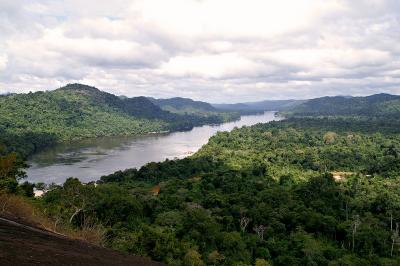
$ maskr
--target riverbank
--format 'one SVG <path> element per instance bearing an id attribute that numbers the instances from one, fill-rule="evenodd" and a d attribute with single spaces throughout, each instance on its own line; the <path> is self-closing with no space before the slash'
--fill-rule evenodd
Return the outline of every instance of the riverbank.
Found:
<path id="1" fill-rule="evenodd" d="M 58 144 L 34 155 L 28 162 L 32 167 L 27 169 L 28 181 L 32 182 L 59 183 L 63 183 L 65 179 L 72 176 L 80 178 L 84 182 L 90 182 L 98 179 L 103 175 L 107 175 L 119 170 L 123 170 L 129 168 L 140 167 L 150 162 L 164 161 L 166 159 L 183 158 L 190 155 L 195 152 L 208 142 L 208 139 L 218 131 L 231 131 L 234 127 L 249 126 L 259 123 L 265 123 L 274 120 L 280 120 L 280 118 L 275 116 L 275 112 L 265 112 L 264 114 L 243 116 L 238 120 L 217 125 L 206 125 L 195 127 L 189 131 L 174 132 L 137 136 L 121 136 L 105 137 L 93 139 L 88 139 L 66 144 Z"/>

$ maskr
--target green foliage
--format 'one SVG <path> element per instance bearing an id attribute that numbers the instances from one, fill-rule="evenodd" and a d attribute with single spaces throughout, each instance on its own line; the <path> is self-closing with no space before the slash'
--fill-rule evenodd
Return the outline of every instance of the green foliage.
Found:
<path id="1" fill-rule="evenodd" d="M 18 180 L 25 178 L 25 173 L 22 169 L 27 167 L 27 166 L 17 153 L 14 152 L 8 153 L 6 147 L 0 144 L 0 192 L 14 193 L 18 193 Z M 29 191 L 29 183 L 25 183 L 21 186 L 23 191 L 26 191 L 27 196 L 31 196 L 31 193 Z M 33 190 L 33 187 L 30 189 Z"/>
<path id="2" fill-rule="evenodd" d="M 194 120 L 202 120 L 207 121 L 206 123 L 210 124 L 230 121 L 235 119 L 239 119 L 240 116 L 238 112 L 232 111 L 222 111 L 215 108 L 210 104 L 205 102 L 198 101 L 194 101 L 188 98 L 174 97 L 176 98 L 164 99 L 158 99 L 150 98 L 148 99 L 163 110 L 167 111 L 174 114 L 185 115 L 186 117 L 190 117 Z"/>
<path id="3" fill-rule="evenodd" d="M 9 152 L 5 145 L 0 144 L 0 194 L 4 193 L 11 194 L 17 194 L 26 197 L 32 198 L 34 195 L 34 189 L 35 185 L 26 181 L 22 183 L 23 182 L 19 182 L 26 177 L 26 172 L 25 174 L 24 169 L 28 167 L 23 158 L 18 154 L 14 152 Z"/>
<path id="4" fill-rule="evenodd" d="M 180 160 L 169 160 L 159 163 L 150 163 L 139 169 L 130 169 L 102 177 L 97 187 L 69 180 L 65 184 L 46 193 L 42 200 L 42 207 L 54 215 L 61 213 L 66 224 L 77 208 L 71 204 L 77 200 L 76 206 L 83 206 L 78 202 L 86 202 L 85 210 L 70 221 L 77 227 L 84 225 L 83 218 L 99 221 L 108 231 L 105 244 L 112 248 L 149 257 L 174 265 L 397 265 L 400 261 L 399 242 L 395 241 L 391 253 L 393 233 L 400 220 L 400 160 L 400 138 L 397 123 L 385 123 L 339 118 L 302 118 L 264 124 L 218 133 L 194 156 Z M 71 184 L 80 188 L 80 197 L 72 197 L 68 191 Z M 155 196 L 150 189 L 157 184 L 161 191 Z"/>
<path id="5" fill-rule="evenodd" d="M 341 96 L 331 97 L 324 97 L 310 100 L 295 107 L 291 111 L 294 115 L 301 116 L 377 116 L 381 117 L 382 116 L 387 117 L 392 119 L 400 117 L 400 96 L 385 94 L 378 94 L 365 97 L 345 97 Z"/>
<path id="6" fill-rule="evenodd" d="M 154 132 L 190 129 L 194 126 L 210 123 L 219 123 L 237 118 L 236 114 L 214 112 L 206 115 L 194 112 L 190 114 L 174 114 L 163 110 L 144 97 L 126 98 L 121 98 L 89 86 L 78 84 L 71 84 L 54 91 L 23 94 L 16 94 L 0 97 L 0 142 L 5 143 L 8 147 L 24 156 L 31 154 L 56 142 L 103 136 L 144 134 Z"/>
<path id="7" fill-rule="evenodd" d="M 386 130 L 391 133 L 384 136 L 379 133 L 369 133 L 359 129 L 360 123 L 355 122 L 351 125 L 347 123 L 340 124 L 342 120 L 310 119 L 300 123 L 296 119 L 283 122 L 277 122 L 234 130 L 230 134 L 222 132 L 211 138 L 208 144 L 194 156 L 212 155 L 214 159 L 222 160 L 233 169 L 243 170 L 250 169 L 255 173 L 262 174 L 268 168 L 268 174 L 277 181 L 282 178 L 287 181 L 292 176 L 296 177 L 295 181 L 304 180 L 317 173 L 327 171 L 341 171 L 362 173 L 368 175 L 379 175 L 387 177 L 399 174 L 399 155 L 400 141 L 399 136 L 390 132 L 395 131 L 398 124 L 394 124 L 392 130 Z M 369 123 L 368 129 L 379 127 L 379 124 Z M 323 126 L 329 124 L 327 128 Z M 381 129 L 384 134 L 385 129 Z"/>
<path id="8" fill-rule="evenodd" d="M 208 103 L 199 101 L 194 101 L 190 99 L 186 98 L 174 97 L 176 98 L 164 99 L 159 99 L 149 98 L 153 103 L 159 106 L 164 110 L 166 110 L 170 111 L 174 113 L 196 113 L 200 112 L 204 113 L 211 112 L 215 112 L 217 111 L 213 106 Z"/>
<path id="9" fill-rule="evenodd" d="M 96 224 L 107 230 L 103 245 L 125 252 L 145 256 L 173 265 L 400 265 L 400 243 L 398 233 L 400 221 L 400 126 L 396 96 L 377 95 L 364 98 L 325 98 L 310 101 L 299 106 L 289 119 L 218 133 L 196 154 L 188 158 L 148 164 L 139 169 L 130 169 L 102 177 L 98 183 L 83 184 L 75 178 L 70 178 L 62 185 L 53 185 L 37 203 L 53 220 L 71 227 L 83 228 Z M 133 99 L 120 98 L 100 92 L 96 88 L 71 85 L 54 92 L 2 97 L 1 138 L 14 149 L 27 141 L 30 152 L 56 140 L 112 134 L 177 128 L 222 118 L 190 114 L 177 114 L 179 100 L 175 105 L 175 114 L 163 111 L 145 98 Z M 11 180 L 9 188 L 31 197 L 32 185 L 25 183 L 18 186 L 16 179 L 23 176 L 17 155 L 4 148 L 0 156 L 0 183 L 5 189 L 4 180 Z M 339 108 L 334 108 L 336 103 L 343 103 Z"/>

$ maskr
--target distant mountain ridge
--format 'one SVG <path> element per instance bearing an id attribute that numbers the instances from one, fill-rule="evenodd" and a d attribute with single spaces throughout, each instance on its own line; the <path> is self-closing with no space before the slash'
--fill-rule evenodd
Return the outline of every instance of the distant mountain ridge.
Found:
<path id="1" fill-rule="evenodd" d="M 351 97 L 343 96 L 323 97 L 309 100 L 293 108 L 290 112 L 297 115 L 307 116 L 308 115 L 313 116 L 320 115 L 337 116 L 342 115 L 365 116 L 381 116 L 383 115 L 400 116 L 400 96 L 382 93 L 363 97 Z"/>
<path id="2" fill-rule="evenodd" d="M 250 112 L 253 111 L 281 111 L 288 110 L 306 101 L 307 100 L 265 100 L 263 101 L 253 102 L 249 102 L 230 104 L 213 104 L 212 106 L 219 110 L 238 111 L 246 111 Z"/>

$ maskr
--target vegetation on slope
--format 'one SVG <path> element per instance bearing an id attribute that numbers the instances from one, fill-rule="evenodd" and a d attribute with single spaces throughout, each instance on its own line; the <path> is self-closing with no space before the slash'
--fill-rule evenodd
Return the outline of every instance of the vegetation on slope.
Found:
<path id="1" fill-rule="evenodd" d="M 164 99 L 159 99 L 149 98 L 151 101 L 162 109 L 169 112 L 182 115 L 193 115 L 200 116 L 205 118 L 214 117 L 216 116 L 221 118 L 224 122 L 232 120 L 232 118 L 239 118 L 239 112 L 233 111 L 225 111 L 214 108 L 211 104 L 204 102 L 200 101 L 196 101 L 187 98 L 175 97 L 176 98 Z"/>
<path id="2" fill-rule="evenodd" d="M 172 130 L 186 130 L 198 125 L 209 123 L 221 123 L 228 119 L 234 119 L 238 116 L 218 113 L 205 117 L 201 114 L 180 115 L 171 113 L 163 110 L 144 97 L 126 98 L 122 99 L 114 95 L 99 90 L 93 87 L 79 84 L 72 84 L 54 91 L 23 94 L 15 94 L 0 98 L 0 142 L 4 143 L 7 147 L 14 148 L 23 155 L 30 154 L 46 146 L 51 145 L 58 141 L 67 141 L 75 139 L 114 135 L 129 135 Z"/>
<path id="3" fill-rule="evenodd" d="M 165 110 L 175 113 L 187 113 L 208 112 L 214 112 L 218 111 L 210 104 L 205 102 L 197 101 L 195 101 L 191 99 L 178 97 L 173 97 L 175 98 L 163 99 L 159 99 L 149 98 L 153 103 Z"/>
<path id="4" fill-rule="evenodd" d="M 294 109 L 290 111 L 296 115 L 305 116 L 364 116 L 375 117 L 388 116 L 393 119 L 394 118 L 398 119 L 400 116 L 400 96 L 387 94 L 377 94 L 365 97 L 345 97 L 341 96 L 331 97 L 324 97 L 310 100 L 294 108 Z"/>
<path id="5" fill-rule="evenodd" d="M 282 121 L 235 129 L 231 132 L 219 132 L 194 156 L 180 160 L 169 160 L 159 163 L 150 163 L 139 169 L 130 169 L 102 177 L 99 183 L 83 184 L 72 177 L 62 185 L 52 185 L 42 197 L 34 201 L 48 215 L 64 226 L 80 229 L 89 224 L 95 224 L 105 229 L 104 245 L 120 251 L 146 256 L 174 265 L 400 265 L 400 239 L 399 235 L 400 215 L 400 132 L 399 120 L 389 116 L 386 110 L 388 101 L 377 100 L 379 108 L 373 114 L 339 115 L 295 117 Z"/>
<path id="6" fill-rule="evenodd" d="M 36 265 L 40 264 L 53 265 L 111 265 L 163 265 L 141 257 L 129 256 L 101 247 L 104 243 L 105 228 L 94 220 L 85 219 L 85 223 L 77 228 L 70 223 L 65 223 L 54 216 L 50 216 L 46 208 L 43 208 L 41 202 L 33 198 L 33 185 L 28 183 L 17 183 L 24 175 L 22 170 L 25 166 L 15 153 L 7 153 L 1 148 L 0 153 L 0 263 L 6 265 Z M 70 201 L 74 201 L 74 194 L 69 194 Z M 59 212 L 64 211 L 59 208 Z"/>
<path id="7" fill-rule="evenodd" d="M 0 123 L 1 141 L 5 143 L 10 147 L 18 147 L 21 153 L 30 154 L 45 145 L 60 141 L 108 135 L 125 134 L 138 134 L 167 129 L 167 122 L 160 120 L 149 120 L 141 116 L 135 117 L 122 111 L 122 103 L 116 100 L 113 95 L 101 92 L 94 88 L 86 86 L 73 85 L 54 91 L 12 95 L 12 96 L 0 98 Z M 36 142 L 41 144 L 36 146 Z"/>
<path id="8" fill-rule="evenodd" d="M 222 132 L 211 138 L 209 143 L 191 158 L 149 164 L 138 170 L 132 169 L 103 177 L 100 185 L 82 185 L 77 179 L 70 179 L 62 186 L 54 187 L 40 200 L 47 212 L 79 228 L 86 219 L 94 219 L 107 228 L 106 245 L 115 249 L 142 255 L 173 265 L 255 265 L 318 265 L 397 265 L 400 261 L 396 224 L 400 218 L 400 204 L 398 193 L 400 186 L 400 138 L 397 125 L 381 127 L 377 124 L 369 124 L 375 131 L 365 130 L 364 121 L 348 123 L 342 119 L 330 120 L 316 118 L 300 120 L 295 119 L 233 130 L 231 133 Z M 69 194 L 72 187 L 76 194 L 75 201 L 71 203 Z M 75 214 L 76 207 L 82 211 Z"/>

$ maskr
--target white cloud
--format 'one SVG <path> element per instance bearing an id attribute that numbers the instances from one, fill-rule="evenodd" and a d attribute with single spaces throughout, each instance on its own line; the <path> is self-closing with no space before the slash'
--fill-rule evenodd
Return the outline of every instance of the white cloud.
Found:
<path id="1" fill-rule="evenodd" d="M 0 91 L 26 91 L 40 89 L 52 89 L 69 82 L 81 82 L 100 87 L 116 94 L 141 95 L 160 97 L 183 96 L 215 102 L 244 101 L 266 98 L 302 98 L 338 94 L 367 94 L 385 91 L 399 94 L 400 42 L 400 2 L 395 0 L 280 0 L 169 0 L 117 0 L 112 2 L 105 0 L 72 0 L 62 1 L 40 0 L 2 0 L 0 6 Z"/>
<path id="2" fill-rule="evenodd" d="M 235 39 L 245 37 L 269 37 L 276 34 L 281 34 L 292 31 L 296 31 L 315 23 L 317 19 L 329 14 L 331 14 L 343 8 L 339 1 L 321 1 L 305 0 L 299 1 L 283 0 L 279 1 L 269 0 L 250 0 L 246 1 L 214 0 L 193 1 L 181 0 L 160 1 L 156 0 L 142 0 L 132 6 L 132 11 L 140 15 L 140 19 L 145 22 L 156 25 L 164 31 L 181 36 L 192 37 L 215 36 Z"/>
<path id="3" fill-rule="evenodd" d="M 6 55 L 1 55 L 0 53 L 0 71 L 4 70 L 5 69 L 7 65 L 8 59 Z"/>
<path id="4" fill-rule="evenodd" d="M 261 64 L 235 54 L 227 53 L 226 54 L 204 55 L 176 56 L 166 63 L 162 65 L 160 73 L 179 77 L 190 76 L 194 76 L 213 79 L 214 78 L 219 79 L 226 78 L 224 79 L 233 78 L 242 75 L 250 76 L 255 75 L 261 71 L 264 66 Z"/>

